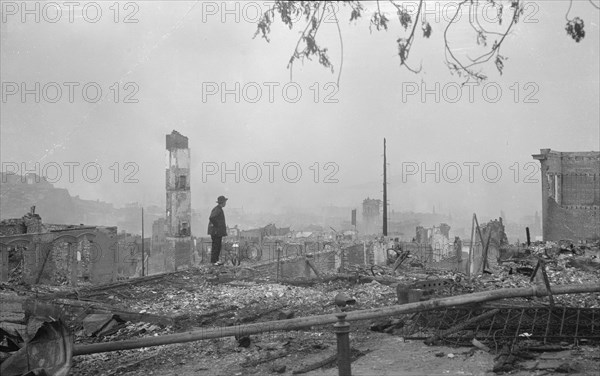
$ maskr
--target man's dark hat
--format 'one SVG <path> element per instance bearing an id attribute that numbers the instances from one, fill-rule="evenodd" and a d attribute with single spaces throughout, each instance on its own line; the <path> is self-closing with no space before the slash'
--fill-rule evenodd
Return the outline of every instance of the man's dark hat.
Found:
<path id="1" fill-rule="evenodd" d="M 223 203 L 227 201 L 229 199 L 224 196 L 219 196 L 217 200 L 217 203 Z"/>

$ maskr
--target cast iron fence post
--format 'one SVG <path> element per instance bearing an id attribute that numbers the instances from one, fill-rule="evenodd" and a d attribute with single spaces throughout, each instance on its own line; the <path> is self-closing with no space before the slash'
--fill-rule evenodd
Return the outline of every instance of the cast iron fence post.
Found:
<path id="1" fill-rule="evenodd" d="M 337 337 L 337 347 L 338 353 L 337 360 L 339 376 L 351 376 L 350 346 L 349 339 L 350 324 L 346 321 L 345 322 L 346 313 L 340 312 L 335 314 L 339 321 L 333 326 Z"/>

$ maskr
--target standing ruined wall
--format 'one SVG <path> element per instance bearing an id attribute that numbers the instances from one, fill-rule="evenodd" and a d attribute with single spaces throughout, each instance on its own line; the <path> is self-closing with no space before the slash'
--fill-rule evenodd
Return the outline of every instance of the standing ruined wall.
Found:
<path id="1" fill-rule="evenodd" d="M 121 233 L 118 237 L 117 244 L 118 252 L 117 279 L 124 279 L 141 276 L 141 266 L 142 254 L 141 250 L 142 246 L 141 244 L 142 240 L 141 236 Z M 152 251 L 148 248 L 145 248 L 146 255 Z"/>
<path id="2" fill-rule="evenodd" d="M 188 147 L 188 138 L 174 131 L 170 135 L 166 135 L 167 164 L 166 169 L 166 226 L 167 236 L 171 237 L 180 236 L 190 236 L 191 226 L 191 200 L 190 177 L 190 150 Z"/>
<path id="3" fill-rule="evenodd" d="M 533 158 L 540 161 L 541 166 L 542 210 L 543 236 L 545 241 L 557 241 L 562 239 L 579 240 L 590 240 L 600 238 L 600 152 L 560 152 L 542 148 L 540 154 L 533 155 Z"/>
<path id="4" fill-rule="evenodd" d="M 27 227 L 23 219 L 19 218 L 13 219 L 8 219 L 0 221 L 0 236 L 7 236 L 27 233 Z"/>
<path id="5" fill-rule="evenodd" d="M 433 261 L 438 262 L 446 258 L 455 256 L 456 255 L 452 252 L 453 248 L 453 243 L 450 242 L 449 235 L 450 226 L 446 224 L 442 224 L 438 227 L 434 226 L 431 232 L 430 239 L 429 243 L 431 244 L 433 251 Z"/>
<path id="6" fill-rule="evenodd" d="M 421 226 L 417 226 L 416 229 L 416 234 L 415 239 L 416 243 L 422 244 L 430 242 L 429 241 L 429 230 Z"/>
<path id="7" fill-rule="evenodd" d="M 166 244 L 165 219 L 161 218 L 153 222 L 152 229 L 152 235 L 150 248 L 151 250 L 148 262 L 148 274 L 155 274 L 164 272 L 165 268 L 165 254 Z"/>
<path id="8" fill-rule="evenodd" d="M 488 236 L 490 239 L 487 252 L 487 260 L 489 265 L 494 266 L 498 264 L 498 260 L 500 256 L 500 249 L 507 246 L 509 244 L 502 218 L 490 221 L 481 228 L 483 239 L 487 242 Z M 485 244 L 483 244 L 484 248 Z"/>
<path id="9" fill-rule="evenodd" d="M 342 256 L 343 254 L 342 263 L 342 267 L 359 266 L 365 266 L 369 264 L 370 258 L 369 253 L 369 249 L 363 243 L 359 243 L 346 247 L 342 248 Z"/>
<path id="10" fill-rule="evenodd" d="M 191 198 L 190 175 L 190 150 L 188 146 L 188 138 L 173 130 L 171 134 L 166 135 L 167 162 L 166 171 L 166 208 L 165 227 L 166 231 L 164 247 L 165 273 L 193 265 L 193 245 L 191 235 Z"/>
<path id="11" fill-rule="evenodd" d="M 374 266 L 375 265 L 386 265 L 387 261 L 387 249 L 393 248 L 393 242 L 389 241 L 375 241 L 369 245 L 369 249 L 372 256 Z"/>
<path id="12" fill-rule="evenodd" d="M 17 218 L 7 219 L 0 221 L 0 236 L 7 236 L 19 234 L 32 233 L 40 233 L 44 231 L 41 217 L 37 214 L 34 213 L 35 207 L 32 207 L 30 213 L 28 213 L 21 218 Z"/>
<path id="13" fill-rule="evenodd" d="M 475 229 L 473 244 L 468 243 L 468 249 L 470 249 L 470 260 L 468 272 L 473 275 L 477 275 L 483 272 L 484 268 L 484 251 L 489 237 L 489 243 L 487 246 L 487 270 L 491 267 L 496 267 L 499 262 L 501 252 L 508 244 L 508 240 L 502 218 L 496 220 L 492 220 L 480 226 L 481 237 Z"/>
<path id="14" fill-rule="evenodd" d="M 46 263 L 46 267 L 43 274 L 49 279 L 45 280 L 41 280 L 40 283 L 62 285 L 66 285 L 70 284 L 75 265 L 73 258 L 74 249 L 72 248 L 77 245 L 65 242 L 54 242 L 51 249 L 51 253 L 49 256 L 50 260 Z"/>
<path id="15" fill-rule="evenodd" d="M 271 278 L 312 278 L 317 276 L 306 260 L 310 260 L 313 266 L 322 274 L 348 271 L 371 266 L 375 264 L 375 253 L 379 252 L 384 253 L 386 248 L 385 243 L 375 242 L 368 244 L 364 243 L 346 244 L 339 244 L 335 245 L 327 244 L 320 247 L 318 252 L 311 252 L 305 253 L 303 247 L 299 248 L 300 252 L 297 254 L 290 254 L 278 262 L 277 258 L 267 260 L 263 263 L 254 264 L 253 262 L 246 262 L 242 265 L 247 265 L 252 266 L 252 269 L 259 271 L 262 276 L 268 276 Z M 386 263 L 382 263 L 378 265 L 383 265 Z"/>
<path id="16" fill-rule="evenodd" d="M 380 233 L 382 220 L 380 210 L 382 204 L 381 200 L 377 199 L 372 199 L 368 198 L 363 200 L 362 211 L 362 215 L 361 232 L 366 235 L 372 234 L 376 234 Z"/>
<path id="17" fill-rule="evenodd" d="M 83 248 L 82 261 L 89 257 L 88 272 L 83 269 L 89 276 L 89 281 L 95 284 L 115 281 L 117 276 L 116 272 L 119 259 L 117 241 L 117 227 L 99 227 L 93 232 L 94 236 L 88 238 L 89 243 L 83 242 Z"/>
<path id="18" fill-rule="evenodd" d="M 444 223 L 442 223 L 438 226 L 434 226 L 431 228 L 425 228 L 422 226 L 417 226 L 415 236 L 413 241 L 417 246 L 415 247 L 411 246 L 411 249 L 416 249 L 418 252 L 418 257 L 425 262 L 430 263 L 439 262 L 449 257 L 455 256 L 453 253 L 453 244 L 449 238 L 449 232 L 451 227 Z"/>
<path id="19" fill-rule="evenodd" d="M 13 282 L 22 282 L 27 284 L 76 285 L 82 282 L 99 283 L 111 282 L 115 280 L 118 258 L 116 240 L 116 227 L 96 227 L 30 234 L 21 234 L 0 237 L 0 243 L 2 251 L 2 280 L 7 281 L 9 276 L 4 271 L 10 260 L 5 257 L 11 249 L 16 250 L 21 257 L 18 261 L 21 266 L 19 280 Z"/>

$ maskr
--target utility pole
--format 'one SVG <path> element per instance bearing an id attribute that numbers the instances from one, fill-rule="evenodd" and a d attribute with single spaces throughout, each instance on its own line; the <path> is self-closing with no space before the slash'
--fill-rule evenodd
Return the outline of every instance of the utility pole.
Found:
<path id="1" fill-rule="evenodd" d="M 384 137 L 383 150 L 384 150 L 383 157 L 383 235 L 387 237 L 388 233 L 387 228 L 388 228 L 387 223 L 388 218 L 387 215 L 387 171 L 386 148 L 386 140 Z"/>
<path id="2" fill-rule="evenodd" d="M 145 258 L 144 239 L 144 209 L 142 206 L 141 211 L 141 223 L 142 227 L 141 231 L 142 243 L 141 248 L 142 260 L 142 276 L 146 275 L 145 274 Z"/>

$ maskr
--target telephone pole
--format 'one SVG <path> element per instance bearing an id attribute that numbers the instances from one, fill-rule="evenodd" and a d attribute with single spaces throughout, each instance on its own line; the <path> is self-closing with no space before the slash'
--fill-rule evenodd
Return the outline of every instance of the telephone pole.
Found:
<path id="1" fill-rule="evenodd" d="M 384 153 L 383 154 L 383 235 L 387 237 L 388 233 L 387 228 L 388 228 L 387 223 L 388 218 L 387 215 L 387 171 L 386 148 L 386 140 L 384 137 L 383 149 Z"/>
<path id="2" fill-rule="evenodd" d="M 145 274 L 145 258 L 144 239 L 144 209 L 142 206 L 141 211 L 141 232 L 142 242 L 141 246 L 142 262 L 142 276 L 146 275 Z"/>

